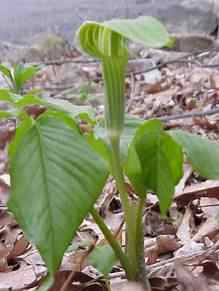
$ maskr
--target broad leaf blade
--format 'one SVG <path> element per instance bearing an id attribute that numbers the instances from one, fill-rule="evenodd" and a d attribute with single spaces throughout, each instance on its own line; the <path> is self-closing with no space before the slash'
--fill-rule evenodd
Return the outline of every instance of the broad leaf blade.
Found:
<path id="1" fill-rule="evenodd" d="M 22 72 L 20 74 L 19 78 L 22 85 L 23 85 L 32 78 L 39 72 L 39 67 L 37 66 L 28 66 L 30 67 L 23 68 Z"/>
<path id="2" fill-rule="evenodd" d="M 135 19 L 117 19 L 109 21 L 104 22 L 104 26 L 105 26 L 116 32 L 120 34 L 124 37 L 130 40 L 142 43 L 143 44 L 148 47 L 161 47 L 167 44 L 169 39 L 168 33 L 164 26 L 156 18 L 148 16 L 142 16 L 144 17 L 139 17 Z"/>
<path id="3" fill-rule="evenodd" d="M 194 169 L 202 176 L 211 179 L 219 179 L 219 143 L 214 142 L 210 141 L 206 138 L 179 130 L 174 130 L 170 132 L 173 138 L 180 144 L 181 144 L 184 149 L 186 154 Z"/>
<path id="4" fill-rule="evenodd" d="M 24 65 L 18 64 L 14 66 L 14 80 L 16 88 L 15 88 L 17 93 L 19 93 L 25 85 L 27 81 L 29 81 L 32 77 L 36 75 L 39 70 L 39 67 L 35 66 L 30 66 L 26 67 L 22 66 Z"/>
<path id="5" fill-rule="evenodd" d="M 101 246 L 97 246 L 91 253 L 88 258 L 89 263 L 95 267 L 98 271 L 106 276 L 109 274 L 117 260 L 117 258 L 112 248 L 108 245 L 103 245 Z"/>
<path id="6" fill-rule="evenodd" d="M 10 90 L 6 89 L 0 89 L 0 101 L 5 101 L 13 104 L 16 100 L 15 95 L 13 93 L 12 94 Z"/>
<path id="7" fill-rule="evenodd" d="M 4 111 L 0 110 L 0 119 L 6 119 L 11 118 L 15 116 L 15 111 Z"/>
<path id="8" fill-rule="evenodd" d="M 128 148 L 133 139 L 138 128 L 142 123 L 143 125 L 143 121 L 135 117 L 130 115 L 126 115 L 125 118 L 124 124 L 124 128 L 123 132 L 121 136 L 121 143 L 120 141 L 122 159 L 125 161 L 127 157 L 128 153 Z"/>
<path id="9" fill-rule="evenodd" d="M 87 143 L 88 142 L 94 150 L 96 152 L 105 160 L 108 166 L 108 169 L 111 169 L 111 157 L 110 148 L 108 144 L 102 139 L 100 138 L 98 138 L 92 133 L 88 134 L 86 136 Z"/>
<path id="10" fill-rule="evenodd" d="M 57 99 L 49 97 L 48 96 L 45 100 L 46 103 L 47 101 L 48 106 L 57 110 L 61 110 L 65 112 L 68 112 L 72 117 L 76 117 L 80 115 L 82 113 L 87 113 L 91 115 L 91 116 L 94 115 L 94 109 L 90 106 L 83 105 L 79 106 L 80 105 L 75 105 L 66 100 Z"/>
<path id="11" fill-rule="evenodd" d="M 25 95 L 21 98 L 16 101 L 16 106 L 18 107 L 22 107 L 20 108 L 30 105 L 44 105 L 44 106 L 48 104 L 45 100 L 37 96 L 30 94 L 26 94 L 28 95 Z"/>
<path id="12" fill-rule="evenodd" d="M 8 205 L 10 210 L 14 213 L 16 218 L 28 237 L 36 246 L 39 250 L 47 266 L 50 273 L 56 272 L 60 264 L 63 255 L 77 229 L 87 214 L 101 192 L 108 174 L 106 168 L 105 164 L 92 150 L 80 134 L 60 121 L 50 117 L 46 116 L 37 120 L 33 126 L 25 134 L 16 147 L 16 152 L 12 155 L 10 172 L 11 176 L 12 194 Z"/>
<path id="13" fill-rule="evenodd" d="M 10 144 L 9 149 L 9 153 L 10 159 L 14 159 L 13 158 L 16 153 L 17 149 L 19 145 L 22 141 L 23 138 L 26 134 L 31 128 L 33 125 L 33 119 L 27 115 L 25 115 L 25 116 L 16 129 L 16 134 L 14 138 L 12 143 Z"/>
<path id="14" fill-rule="evenodd" d="M 181 147 L 163 130 L 162 123 L 157 120 L 151 120 L 141 125 L 137 131 L 134 139 L 129 149 L 128 160 L 126 166 L 126 172 L 136 191 L 142 196 L 146 195 L 146 192 L 150 190 L 155 191 L 159 198 L 161 209 L 163 213 L 167 210 L 171 202 L 172 196 L 174 193 L 174 187 L 179 181 L 182 175 L 182 171 L 183 157 Z"/>

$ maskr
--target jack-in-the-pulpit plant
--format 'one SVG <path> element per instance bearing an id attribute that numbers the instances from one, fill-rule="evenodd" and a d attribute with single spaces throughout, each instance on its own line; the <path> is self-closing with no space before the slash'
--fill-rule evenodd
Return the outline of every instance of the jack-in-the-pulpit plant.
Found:
<path id="1" fill-rule="evenodd" d="M 195 170 L 203 176 L 213 179 L 219 179 L 219 145 L 197 136 L 178 130 L 169 132 L 164 130 L 162 123 L 158 120 L 142 121 L 130 118 L 125 118 L 125 99 L 124 92 L 125 74 L 128 61 L 128 48 L 127 44 L 129 40 L 139 42 L 149 47 L 162 47 L 169 43 L 168 33 L 161 23 L 152 17 L 141 17 L 133 20 L 115 20 L 101 23 L 87 22 L 80 27 L 77 33 L 77 38 L 81 48 L 91 56 L 100 60 L 102 67 L 105 91 L 105 129 L 101 127 L 100 131 L 105 130 L 106 135 L 97 134 L 98 130 L 97 124 L 88 135 L 81 132 L 78 122 L 78 118 L 63 110 L 59 110 L 36 96 L 28 95 L 18 99 L 11 98 L 10 91 L 0 91 L 0 98 L 11 103 L 16 109 L 16 115 L 19 120 L 15 136 L 9 147 L 11 186 L 11 195 L 8 205 L 9 210 L 13 213 L 28 238 L 38 249 L 48 269 L 48 275 L 40 290 L 48 290 L 52 283 L 54 274 L 58 271 L 64 254 L 75 235 L 85 217 L 90 213 L 104 235 L 108 245 L 99 246 L 89 255 L 89 261 L 98 268 L 101 273 L 107 276 L 117 259 L 125 271 L 128 280 L 140 282 L 145 290 L 151 290 L 144 259 L 144 238 L 142 222 L 143 209 L 147 192 L 154 191 L 159 198 L 161 213 L 165 214 L 169 207 L 174 193 L 174 188 L 182 176 L 182 169 L 184 153 L 193 166 Z M 109 229 L 95 207 L 95 202 L 101 193 L 109 175 L 114 176 L 121 199 L 126 227 L 126 247 L 122 248 L 117 238 Z M 34 119 L 26 113 L 25 107 L 33 104 L 44 105 L 48 109 Z M 132 202 L 126 190 L 125 177 L 129 180 L 139 200 Z"/>

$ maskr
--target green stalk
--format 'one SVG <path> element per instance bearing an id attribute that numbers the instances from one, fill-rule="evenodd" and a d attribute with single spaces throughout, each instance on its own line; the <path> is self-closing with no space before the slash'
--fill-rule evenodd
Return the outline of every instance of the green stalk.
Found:
<path id="1" fill-rule="evenodd" d="M 116 183 L 121 199 L 125 217 L 126 225 L 127 233 L 126 231 L 127 254 L 129 258 L 132 263 L 131 265 L 132 275 L 129 279 L 134 280 L 136 275 L 137 269 L 136 251 L 135 230 L 135 225 L 133 222 L 133 210 L 131 205 L 130 204 L 126 191 L 124 178 L 123 171 L 121 166 L 120 155 L 119 139 L 114 137 L 115 138 L 111 138 L 111 150 L 112 158 L 111 163 L 112 169 L 112 173 L 116 181 Z"/>
<path id="2" fill-rule="evenodd" d="M 123 130 L 124 124 L 125 100 L 124 92 L 125 76 L 125 71 L 128 61 L 127 56 L 114 57 L 105 57 L 102 61 L 102 68 L 104 80 L 105 96 L 105 103 L 104 110 L 106 126 L 109 139 L 116 138 L 120 139 Z"/>
<path id="3" fill-rule="evenodd" d="M 142 196 L 139 201 L 138 206 L 136 220 L 136 250 L 137 266 L 136 281 L 141 282 L 144 287 L 146 291 L 151 291 L 151 288 L 150 283 L 147 277 L 147 272 L 145 264 L 144 255 L 144 239 L 143 220 L 143 212 L 145 199 Z"/>
<path id="4" fill-rule="evenodd" d="M 127 256 L 123 251 L 120 245 L 107 226 L 104 222 L 102 218 L 99 214 L 95 208 L 94 207 L 91 211 L 91 214 L 96 223 L 97 224 L 107 240 L 114 251 L 117 257 L 120 261 L 123 267 L 124 268 L 128 279 L 132 278 L 131 265 L 129 260 Z"/>
<path id="5" fill-rule="evenodd" d="M 117 187 L 121 197 L 123 207 L 125 212 L 125 216 L 128 216 L 130 207 L 130 203 L 127 195 L 125 186 L 123 173 L 120 160 L 120 154 L 119 139 L 117 138 L 112 138 L 111 141 L 111 159 L 112 173 L 116 181 Z"/>
<path id="6" fill-rule="evenodd" d="M 102 67 L 104 79 L 105 95 L 105 117 L 107 132 L 111 147 L 111 162 L 112 174 L 116 180 L 117 188 L 120 194 L 121 199 L 124 212 L 127 230 L 127 239 L 126 241 L 128 245 L 127 250 L 128 256 L 131 262 L 132 275 L 130 279 L 134 280 L 137 268 L 135 238 L 135 226 L 133 223 L 133 212 L 126 192 L 123 171 L 121 164 L 120 151 L 120 137 L 122 133 L 124 125 L 125 98 L 124 93 L 125 75 L 125 71 L 128 61 L 128 57 L 127 50 L 124 48 L 122 56 L 104 56 L 102 63 Z"/>

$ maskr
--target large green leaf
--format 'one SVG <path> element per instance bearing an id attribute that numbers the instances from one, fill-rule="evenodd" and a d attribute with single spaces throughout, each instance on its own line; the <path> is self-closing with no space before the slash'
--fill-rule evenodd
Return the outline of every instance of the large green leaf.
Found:
<path id="1" fill-rule="evenodd" d="M 94 266 L 97 270 L 106 276 L 107 276 L 112 269 L 117 260 L 115 253 L 111 247 L 112 246 L 106 245 L 101 245 L 103 246 L 98 246 L 94 248 L 94 249 L 88 257 L 88 260 L 90 264 Z"/>
<path id="2" fill-rule="evenodd" d="M 124 124 L 124 128 L 123 132 L 121 136 L 120 145 L 121 150 L 122 160 L 125 161 L 128 155 L 128 148 L 132 141 L 134 137 L 137 130 L 143 122 L 143 120 L 139 119 L 134 116 L 128 115 L 126 115 L 125 118 Z"/>
<path id="3" fill-rule="evenodd" d="M 57 99 L 49 97 L 48 96 L 45 100 L 44 98 L 44 102 L 47 102 L 47 105 L 54 109 L 64 111 L 68 113 L 73 117 L 76 117 L 83 113 L 87 113 L 91 115 L 91 116 L 94 115 L 94 110 L 91 106 L 83 105 L 75 105 L 66 100 L 61 99 Z"/>
<path id="4" fill-rule="evenodd" d="M 120 34 L 124 37 L 130 40 L 141 43 L 148 47 L 161 47 L 167 44 L 169 40 L 169 36 L 167 31 L 165 27 L 155 18 L 150 16 L 142 16 L 135 19 L 117 19 L 109 21 L 104 22 L 103 24 L 110 29 Z"/>
<path id="5" fill-rule="evenodd" d="M 182 170 L 183 158 L 181 146 L 176 143 L 164 130 L 161 122 L 157 120 L 151 120 L 141 125 L 137 131 L 133 141 L 129 148 L 128 158 L 125 169 L 126 173 L 133 185 L 136 192 L 142 196 L 146 195 L 146 192 L 150 190 L 155 191 L 159 198 L 161 209 L 163 213 L 167 210 L 171 202 L 172 196 L 174 193 L 174 187 L 179 181 L 182 175 Z"/>
<path id="6" fill-rule="evenodd" d="M 22 98 L 17 99 L 15 105 L 20 108 L 30 105 L 48 105 L 48 103 L 43 99 L 37 96 L 30 94 L 28 94 L 21 97 Z"/>
<path id="7" fill-rule="evenodd" d="M 108 166 L 108 168 L 111 172 L 111 157 L 110 148 L 108 144 L 102 139 L 95 136 L 94 133 L 90 133 L 86 135 L 86 139 L 87 141 L 95 151 L 96 152 L 105 160 Z"/>
<path id="8" fill-rule="evenodd" d="M 30 66 L 26 67 L 20 64 L 18 64 L 14 66 L 13 75 L 14 84 L 16 93 L 20 93 L 27 81 L 29 81 L 32 77 L 36 75 L 39 70 L 39 67 L 35 66 Z"/>
<path id="9" fill-rule="evenodd" d="M 188 158 L 192 165 L 195 170 L 202 176 L 211 179 L 219 179 L 219 143 L 210 141 L 206 138 L 179 130 L 174 130 L 170 132 L 172 136 L 178 143 L 182 145 Z"/>
<path id="10" fill-rule="evenodd" d="M 62 112 L 68 114 L 70 118 L 73 117 L 77 117 L 83 114 L 92 115 L 90 116 L 94 115 L 94 110 L 89 106 L 82 106 L 74 105 L 66 100 L 50 98 L 50 97 L 46 98 L 42 98 L 35 95 L 29 94 L 28 94 L 16 99 L 15 106 L 22 109 L 24 107 L 31 105 L 41 105 L 53 110 L 61 113 Z M 1 90 L 0 92 L 0 101 L 1 99 Z"/>
<path id="11" fill-rule="evenodd" d="M 39 67 L 37 66 L 30 66 L 23 68 L 23 69 L 19 76 L 19 80 L 22 85 L 23 85 L 33 77 L 39 72 Z"/>
<path id="12" fill-rule="evenodd" d="M 25 113 L 25 118 L 23 118 L 23 119 L 20 123 L 16 130 L 16 134 L 14 138 L 12 143 L 10 144 L 9 151 L 9 155 L 11 159 L 12 159 L 16 152 L 19 145 L 22 141 L 22 140 L 26 133 L 30 130 L 33 125 L 33 119 L 27 115 Z"/>
<path id="13" fill-rule="evenodd" d="M 16 98 L 14 94 L 8 89 L 0 89 L 0 101 L 5 101 L 13 104 L 16 100 Z"/>
<path id="14" fill-rule="evenodd" d="M 12 145 L 10 169 L 12 192 L 8 205 L 27 236 L 36 246 L 39 250 L 47 266 L 50 273 L 54 273 L 59 266 L 64 252 L 68 246 L 79 226 L 91 208 L 101 192 L 106 180 L 108 174 L 105 163 L 99 157 L 91 148 L 80 134 L 61 120 L 45 115 L 33 123 L 32 127 L 25 125 L 23 130 L 20 129 L 20 134 L 17 140 L 15 137 L 16 144 Z"/>
<path id="15" fill-rule="evenodd" d="M 17 114 L 18 112 L 17 111 L 12 109 L 13 110 L 8 110 L 6 111 L 0 110 L 0 119 L 5 119 L 14 118 Z"/>

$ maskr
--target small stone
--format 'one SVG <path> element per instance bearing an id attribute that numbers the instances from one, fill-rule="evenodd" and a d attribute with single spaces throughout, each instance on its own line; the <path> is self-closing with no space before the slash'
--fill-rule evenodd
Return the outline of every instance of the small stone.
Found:
<path id="1" fill-rule="evenodd" d="M 158 70 L 153 70 L 151 71 L 143 74 L 143 77 L 146 84 L 154 85 L 161 82 L 162 76 L 161 72 Z"/>

